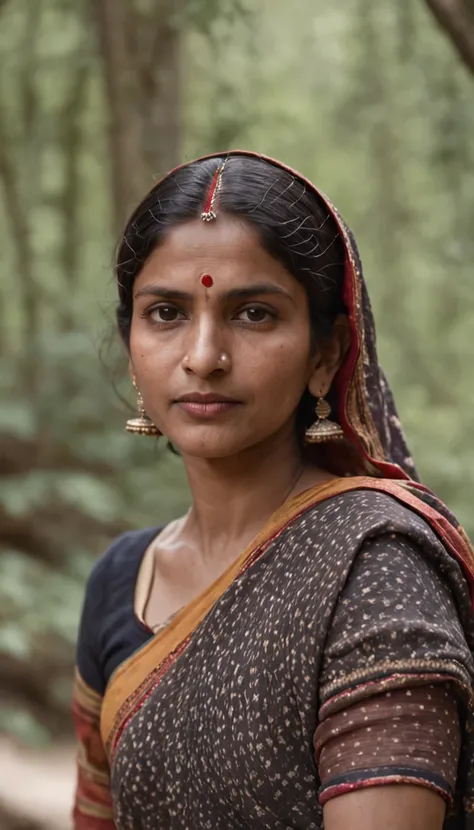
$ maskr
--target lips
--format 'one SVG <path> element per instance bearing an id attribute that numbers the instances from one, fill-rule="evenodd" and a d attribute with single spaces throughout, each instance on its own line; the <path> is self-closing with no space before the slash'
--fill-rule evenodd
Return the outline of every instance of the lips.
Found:
<path id="1" fill-rule="evenodd" d="M 205 394 L 201 393 L 192 393 L 182 396 L 175 401 L 176 405 L 190 416 L 199 419 L 211 419 L 228 412 L 241 404 L 241 402 L 235 399 L 225 395 L 209 393 Z"/>
<path id="2" fill-rule="evenodd" d="M 178 403 L 196 403 L 200 404 L 231 403 L 236 404 L 241 402 L 235 399 L 225 395 L 210 393 L 191 393 L 182 396 L 175 400 Z"/>

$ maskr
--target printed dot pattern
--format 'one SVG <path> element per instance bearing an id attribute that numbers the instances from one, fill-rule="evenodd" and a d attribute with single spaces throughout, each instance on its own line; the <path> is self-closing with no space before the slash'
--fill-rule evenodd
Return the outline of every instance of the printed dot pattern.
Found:
<path id="1" fill-rule="evenodd" d="M 249 828 L 322 830 L 323 820 L 318 795 L 321 782 L 313 751 L 313 738 L 319 722 L 319 706 L 362 687 L 370 698 L 370 682 L 382 680 L 397 689 L 401 673 L 416 677 L 432 670 L 470 688 L 474 671 L 459 615 L 465 628 L 470 625 L 469 596 L 460 571 L 425 522 L 384 494 L 368 492 L 349 493 L 315 506 L 296 519 L 226 591 L 195 632 L 185 650 L 129 722 L 120 739 L 112 766 L 112 788 L 117 830 L 182 830 L 243 830 Z M 349 698 L 343 709 L 355 703 Z"/>
<path id="2" fill-rule="evenodd" d="M 380 767 L 391 767 L 394 771 L 407 766 L 417 772 L 422 783 L 424 770 L 441 776 L 447 784 L 447 794 L 453 789 L 456 779 L 460 749 L 460 730 L 455 691 L 449 682 L 435 686 L 431 684 L 410 689 L 399 689 L 372 696 L 328 717 L 317 729 L 315 735 L 315 747 L 319 773 L 323 786 L 331 787 L 331 781 L 346 774 L 361 771 L 360 784 L 370 779 L 366 771 L 373 769 L 375 778 Z"/>

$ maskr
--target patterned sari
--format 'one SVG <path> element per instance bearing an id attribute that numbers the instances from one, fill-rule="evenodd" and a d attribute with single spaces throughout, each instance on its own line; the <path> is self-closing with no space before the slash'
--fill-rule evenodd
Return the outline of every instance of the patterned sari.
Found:
<path id="1" fill-rule="evenodd" d="M 401 432 L 391 393 L 377 360 L 372 314 L 354 241 L 333 205 L 326 199 L 346 247 L 344 298 L 351 326 L 351 346 L 336 381 L 339 420 L 347 439 L 328 451 L 328 466 L 341 476 L 305 492 L 282 505 L 228 570 L 156 634 L 144 630 L 112 659 L 113 625 L 98 632 L 90 620 L 105 610 L 121 554 L 118 547 L 111 549 L 89 585 L 80 638 L 74 711 L 80 744 L 79 779 L 75 813 L 76 830 L 207 828 L 298 828 L 322 830 L 322 806 L 329 797 L 350 791 L 361 783 L 422 783 L 444 796 L 449 806 L 444 828 L 463 830 L 474 829 L 474 752 L 470 730 L 474 686 L 473 631 L 474 563 L 471 547 L 453 515 L 419 483 Z M 331 747 L 325 729 L 335 735 L 347 713 L 365 712 L 365 702 L 394 694 L 415 695 L 418 687 L 437 689 L 440 684 L 459 708 L 462 729 L 457 780 L 449 784 L 439 768 L 421 758 L 412 763 L 386 748 L 387 736 L 376 753 L 360 750 L 360 762 L 354 772 L 334 766 L 322 775 L 325 748 Z M 158 530 L 154 529 L 141 544 L 142 553 Z M 94 628 L 95 652 L 86 655 Z M 308 189 L 314 186 L 290 170 Z M 111 618 L 118 612 L 112 602 Z"/>

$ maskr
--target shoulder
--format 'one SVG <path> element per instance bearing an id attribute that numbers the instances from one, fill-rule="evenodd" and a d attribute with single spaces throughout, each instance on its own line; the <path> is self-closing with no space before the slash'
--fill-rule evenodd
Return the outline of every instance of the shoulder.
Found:
<path id="1" fill-rule="evenodd" d="M 103 651 L 104 632 L 112 625 L 114 631 L 121 622 L 117 618 L 117 609 L 127 617 L 128 607 L 133 608 L 133 594 L 137 575 L 143 555 L 152 540 L 159 532 L 159 528 L 147 528 L 143 530 L 126 532 L 115 539 L 96 562 L 89 576 L 86 587 L 76 647 L 76 663 L 79 674 L 84 682 L 97 693 L 101 694 L 104 688 Z"/>
<path id="2" fill-rule="evenodd" d="M 157 527 L 125 532 L 116 538 L 99 558 L 94 565 L 88 578 L 86 592 L 86 599 L 93 600 L 102 603 L 114 584 L 117 580 L 122 583 L 135 576 L 139 568 L 144 553 L 153 539 L 161 530 Z"/>
<path id="3" fill-rule="evenodd" d="M 364 586 L 362 593 L 364 597 L 370 593 L 376 596 L 378 591 L 389 594 L 395 602 L 399 601 L 398 595 L 405 601 L 410 594 L 418 603 L 422 595 L 439 597 L 440 592 L 449 592 L 447 584 L 436 565 L 436 560 L 408 534 L 397 532 L 378 533 L 366 539 L 360 547 L 351 569 L 345 590 L 353 589 L 355 585 Z"/>
<path id="4" fill-rule="evenodd" d="M 386 533 L 366 540 L 360 548 L 337 602 L 325 648 L 325 668 L 322 686 L 339 689 L 344 677 L 355 677 L 358 683 L 380 679 L 389 670 L 404 674 L 441 672 L 451 676 L 453 671 L 461 682 L 470 684 L 474 673 L 474 666 L 470 648 L 472 623 L 469 593 L 465 584 L 452 578 L 449 573 L 440 569 L 419 545 L 404 534 Z"/>
<path id="5" fill-rule="evenodd" d="M 405 483 L 386 480 L 353 479 L 345 490 L 341 486 L 336 492 L 313 506 L 293 524 L 294 530 L 311 539 L 315 545 L 333 556 L 327 555 L 327 567 L 334 565 L 340 577 L 339 583 L 341 587 L 356 562 L 359 568 L 370 566 L 372 570 L 390 556 L 399 563 L 403 560 L 406 564 L 405 571 L 415 567 L 418 571 L 434 570 L 456 596 L 461 605 L 465 606 L 468 593 L 467 576 L 463 567 L 462 540 L 455 530 L 455 520 L 447 518 L 447 509 L 430 493 L 426 494 L 412 482 Z M 383 541 L 366 557 L 368 543 L 381 537 Z"/>
<path id="6" fill-rule="evenodd" d="M 439 508 L 443 506 L 435 500 L 435 506 L 426 503 L 422 492 L 415 494 L 401 482 L 386 480 L 373 480 L 360 478 L 348 481 L 348 490 L 340 489 L 320 502 L 313 505 L 306 514 L 306 523 L 320 525 L 322 518 L 327 527 L 332 526 L 332 532 L 348 536 L 357 546 L 366 539 L 381 534 L 395 533 L 405 535 L 415 543 L 422 546 L 439 544 L 439 538 L 434 528 L 433 521 L 428 518 L 428 512 L 433 516 L 436 508 L 441 519 Z"/>

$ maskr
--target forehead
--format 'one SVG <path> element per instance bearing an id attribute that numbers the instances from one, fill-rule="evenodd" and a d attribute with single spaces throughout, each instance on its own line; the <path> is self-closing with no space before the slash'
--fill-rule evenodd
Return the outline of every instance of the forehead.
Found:
<path id="1" fill-rule="evenodd" d="M 167 233 L 163 241 L 151 253 L 136 280 L 137 285 L 145 279 L 153 279 L 160 282 L 170 278 L 181 279 L 192 278 L 208 272 L 214 277 L 228 280 L 249 281 L 263 277 L 271 278 L 278 283 L 284 283 L 287 288 L 293 283 L 295 291 L 300 287 L 298 283 L 282 264 L 271 256 L 262 246 L 258 232 L 247 222 L 238 218 L 228 217 L 221 214 L 212 223 L 205 223 L 200 219 L 196 219 L 174 228 Z"/>

